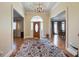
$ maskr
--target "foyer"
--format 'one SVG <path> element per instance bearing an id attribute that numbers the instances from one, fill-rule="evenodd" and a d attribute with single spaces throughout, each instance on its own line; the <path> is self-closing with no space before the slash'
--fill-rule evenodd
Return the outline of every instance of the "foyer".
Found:
<path id="1" fill-rule="evenodd" d="M 78 57 L 79 51 L 79 27 L 78 29 L 79 22 L 78 24 L 79 20 L 79 3 L 73 2 L 75 3 L 69 2 L 15 2 L 10 3 L 6 2 L 0 2 L 0 14 L 1 12 L 0 19 L 0 56 L 5 57 L 5 56 L 10 57 Z"/>

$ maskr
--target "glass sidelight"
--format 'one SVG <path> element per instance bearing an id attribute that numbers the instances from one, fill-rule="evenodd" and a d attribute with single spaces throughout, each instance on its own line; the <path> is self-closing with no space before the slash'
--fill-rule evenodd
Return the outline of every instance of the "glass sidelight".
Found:
<path id="1" fill-rule="evenodd" d="M 38 24 L 35 24 L 35 32 L 38 32 Z"/>

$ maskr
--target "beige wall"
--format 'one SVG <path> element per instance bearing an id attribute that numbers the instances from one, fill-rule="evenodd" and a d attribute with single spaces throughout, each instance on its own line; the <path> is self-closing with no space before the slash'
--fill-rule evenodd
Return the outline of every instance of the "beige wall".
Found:
<path id="1" fill-rule="evenodd" d="M 78 38 L 79 30 L 79 26 L 78 28 L 79 22 L 79 3 L 70 3 L 68 10 L 69 12 L 68 11 L 69 17 L 68 16 L 69 20 L 69 38 L 72 38 L 68 40 L 70 41 L 69 42 L 73 45 L 79 48 L 79 36 Z"/>
<path id="2" fill-rule="evenodd" d="M 22 15 L 23 16 L 23 12 L 22 12 L 22 9 L 20 9 L 20 6 L 22 7 L 20 3 L 19 4 L 17 3 L 16 5 L 15 3 L 2 3 L 2 2 L 0 3 L 0 51 L 3 52 L 4 55 L 9 55 L 9 53 L 11 53 L 12 49 L 13 49 L 13 29 L 12 29 L 12 23 L 13 23 L 13 10 L 12 9 L 14 8 L 17 9 L 18 12 L 20 13 L 20 15 Z M 14 5 L 15 7 L 13 7 Z M 15 5 L 14 4 L 15 4 Z"/>
<path id="3" fill-rule="evenodd" d="M 24 25 L 24 36 L 25 38 L 30 37 L 32 37 L 31 32 L 31 20 L 33 16 L 41 16 L 43 19 L 43 24 L 44 30 L 44 34 L 49 33 L 48 28 L 49 30 L 49 23 L 48 25 L 49 21 L 49 14 L 47 13 L 40 13 L 30 12 L 26 12 L 25 16 Z"/>
<path id="4" fill-rule="evenodd" d="M 12 19 L 11 18 L 11 5 L 8 3 L 0 3 L 0 14 L 1 12 L 0 17 L 0 51 L 4 52 L 4 54 L 11 50 L 12 48 L 12 37 L 11 34 L 12 36 L 11 29 L 11 23 Z"/>
<path id="5" fill-rule="evenodd" d="M 53 10 L 53 7 L 50 13 L 50 17 L 53 17 L 59 13 L 64 10 L 66 11 L 65 15 L 66 19 L 66 36 L 67 34 L 66 39 L 66 44 L 68 40 L 68 47 L 66 48 L 70 48 L 70 44 L 71 44 L 76 47 L 79 48 L 79 36 L 78 38 L 79 29 L 78 24 L 79 26 L 79 3 L 59 3 L 56 7 L 55 6 Z M 53 11 L 54 11 L 54 12 L 53 13 Z M 69 49 L 69 51 L 70 51 L 70 50 Z"/>

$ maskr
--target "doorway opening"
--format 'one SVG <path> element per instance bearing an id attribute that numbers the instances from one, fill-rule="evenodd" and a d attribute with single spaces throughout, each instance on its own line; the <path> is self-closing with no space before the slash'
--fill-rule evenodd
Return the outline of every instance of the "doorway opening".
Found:
<path id="1" fill-rule="evenodd" d="M 51 37 L 53 40 L 53 44 L 58 47 L 62 49 L 65 49 L 66 37 L 66 23 L 65 16 L 65 12 L 66 11 L 62 12 L 56 16 L 52 18 L 51 23 Z"/>
<path id="2" fill-rule="evenodd" d="M 34 39 L 39 39 L 43 37 L 43 21 L 42 17 L 38 16 L 33 16 L 31 20 L 31 34 Z"/>
<path id="3" fill-rule="evenodd" d="M 22 43 L 24 36 L 24 19 L 14 8 L 13 10 L 13 47 L 18 49 L 18 46 L 19 48 Z"/>

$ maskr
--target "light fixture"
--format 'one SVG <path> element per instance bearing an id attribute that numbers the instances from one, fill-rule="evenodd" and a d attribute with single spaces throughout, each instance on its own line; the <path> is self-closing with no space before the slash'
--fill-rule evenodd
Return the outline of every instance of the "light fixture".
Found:
<path id="1" fill-rule="evenodd" d="M 35 12 L 44 12 L 44 10 L 39 1 L 38 7 L 35 9 Z"/>

